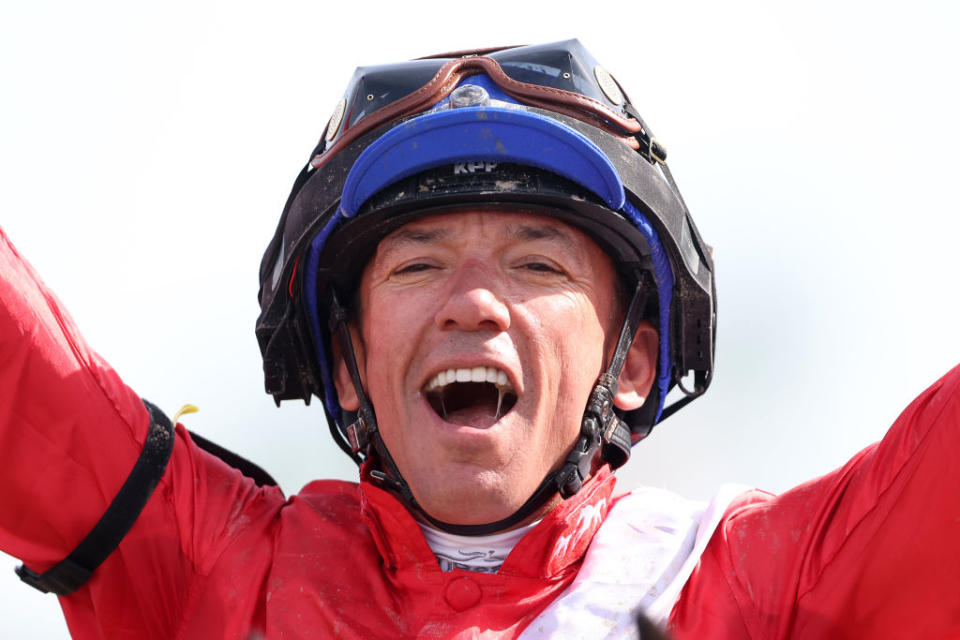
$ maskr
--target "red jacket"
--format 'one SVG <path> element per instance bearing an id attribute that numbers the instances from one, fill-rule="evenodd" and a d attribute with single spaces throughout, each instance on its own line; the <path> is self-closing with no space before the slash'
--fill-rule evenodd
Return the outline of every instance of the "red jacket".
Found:
<path id="1" fill-rule="evenodd" d="M 198 448 L 178 426 L 173 455 L 160 484 L 129 534 L 81 590 L 60 599 L 72 634 L 78 638 L 248 638 L 252 629 L 273 638 L 515 637 L 574 580 L 592 536 L 612 503 L 613 480 L 603 472 L 520 541 L 498 573 L 441 572 L 413 519 L 392 496 L 371 485 L 319 480 L 288 500 L 275 488 L 261 488 Z M 755 492 L 744 494 L 727 512 L 673 610 L 670 621 L 675 638 L 960 638 L 960 466 L 960 369 L 954 370 L 912 403 L 882 442 L 863 451 L 842 469 L 777 497 Z M 65 557 L 95 524 L 127 476 L 142 447 L 149 420 L 139 397 L 86 345 L 59 304 L 0 232 L 0 527 L 0 547 L 40 573 Z M 602 518 L 582 518 L 587 507 Z"/>

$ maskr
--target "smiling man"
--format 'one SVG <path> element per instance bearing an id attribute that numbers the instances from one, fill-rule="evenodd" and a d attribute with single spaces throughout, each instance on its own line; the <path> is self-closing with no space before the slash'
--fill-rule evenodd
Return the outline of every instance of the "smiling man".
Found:
<path id="1" fill-rule="evenodd" d="M 575 40 L 556 44 L 455 54 L 359 70 L 295 184 L 261 265 L 258 333 L 267 391 L 277 400 L 321 398 L 334 442 L 360 466 L 360 482 L 316 481 L 288 500 L 262 471 L 186 431 L 143 401 L 86 345 L 49 291 L 3 236 L 0 251 L 0 399 L 0 547 L 25 561 L 18 573 L 29 585 L 57 593 L 75 638 L 543 638 L 637 637 L 639 613 L 679 638 L 947 638 L 960 636 L 960 496 L 955 452 L 960 444 L 960 369 L 949 373 L 908 408 L 882 441 L 860 453 L 841 469 L 779 496 L 727 486 L 707 505 L 648 487 L 615 497 L 613 472 L 655 425 L 707 390 L 713 374 L 716 303 L 711 250 L 701 239 L 666 164 L 666 154 L 615 81 Z"/>
<path id="2" fill-rule="evenodd" d="M 405 225 L 382 240 L 364 270 L 359 289 L 358 353 L 363 381 L 376 406 L 382 440 L 424 511 L 442 521 L 474 525 L 501 520 L 516 512 L 549 473 L 560 468 L 580 432 L 582 415 L 592 389 L 609 358 L 625 307 L 614 296 L 617 275 L 610 259 L 587 235 L 549 217 L 517 210 L 480 210 L 430 216 Z M 637 409 L 653 383 L 657 332 L 645 322 L 620 383 L 615 403 L 624 410 Z M 359 399 L 341 358 L 337 390 L 343 409 L 359 410 Z M 540 515 L 559 501 L 556 494 L 537 509 Z"/>

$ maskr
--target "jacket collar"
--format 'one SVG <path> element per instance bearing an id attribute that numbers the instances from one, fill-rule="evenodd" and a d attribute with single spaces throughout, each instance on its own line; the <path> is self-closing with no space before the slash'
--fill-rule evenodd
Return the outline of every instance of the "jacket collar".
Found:
<path id="1" fill-rule="evenodd" d="M 607 466 L 603 467 L 593 475 L 577 494 L 563 502 L 546 515 L 516 546 L 508 556 L 500 570 L 501 575 L 536 578 L 550 578 L 564 574 L 571 566 L 575 569 L 611 507 L 615 479 Z M 360 485 L 361 512 L 387 569 L 398 570 L 413 568 L 422 571 L 440 571 L 438 563 L 413 516 L 394 495 L 363 478 Z"/>

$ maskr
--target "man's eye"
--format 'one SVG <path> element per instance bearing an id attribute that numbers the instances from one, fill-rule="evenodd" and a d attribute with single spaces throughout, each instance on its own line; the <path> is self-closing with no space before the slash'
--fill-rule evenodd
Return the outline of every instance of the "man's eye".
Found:
<path id="1" fill-rule="evenodd" d="M 530 262 L 525 264 L 521 267 L 527 270 L 542 273 L 561 273 L 560 270 L 547 263 L 541 262 Z"/>
<path id="2" fill-rule="evenodd" d="M 436 268 L 433 265 L 425 263 L 413 263 L 404 266 L 396 270 L 394 273 L 398 275 L 419 273 Z"/>

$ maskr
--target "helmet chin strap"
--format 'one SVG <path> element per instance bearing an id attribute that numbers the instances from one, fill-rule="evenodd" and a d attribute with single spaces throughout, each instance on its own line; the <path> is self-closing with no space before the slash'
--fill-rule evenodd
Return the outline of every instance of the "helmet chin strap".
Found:
<path id="1" fill-rule="evenodd" d="M 529 498 L 510 516 L 494 522 L 473 525 L 449 523 L 436 519 L 420 506 L 382 439 L 373 407 L 364 391 L 348 326 L 346 310 L 340 305 L 335 293 L 331 289 L 331 304 L 330 331 L 336 337 L 360 405 L 354 421 L 346 428 L 347 438 L 354 453 L 363 453 L 368 461 L 374 454 L 384 468 L 370 470 L 370 476 L 379 484 L 395 493 L 404 505 L 421 516 L 434 527 L 452 534 L 470 536 L 488 535 L 508 529 L 527 519 L 546 503 L 549 498 L 558 493 L 564 500 L 576 494 L 590 475 L 598 452 L 615 469 L 629 459 L 631 447 L 631 431 L 615 412 L 613 399 L 617 391 L 617 382 L 641 319 L 646 300 L 647 280 L 642 278 L 637 280 L 610 365 L 599 377 L 592 391 L 582 418 L 579 437 L 560 468 L 548 474 Z"/>

